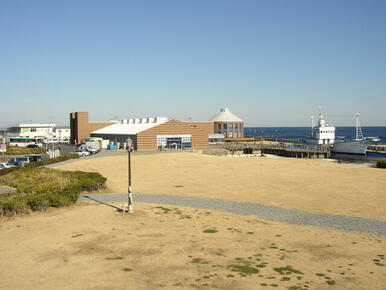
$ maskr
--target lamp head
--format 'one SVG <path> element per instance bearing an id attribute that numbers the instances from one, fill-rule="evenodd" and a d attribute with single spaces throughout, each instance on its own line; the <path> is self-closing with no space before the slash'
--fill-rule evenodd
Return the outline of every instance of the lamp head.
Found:
<path id="1" fill-rule="evenodd" d="M 132 150 L 132 144 L 133 142 L 131 138 L 128 138 L 127 141 L 127 150 L 130 151 Z"/>

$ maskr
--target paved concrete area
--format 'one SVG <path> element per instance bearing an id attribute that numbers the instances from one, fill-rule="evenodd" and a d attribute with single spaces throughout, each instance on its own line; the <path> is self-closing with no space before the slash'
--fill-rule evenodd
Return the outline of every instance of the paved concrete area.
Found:
<path id="1" fill-rule="evenodd" d="M 194 197 L 187 197 L 167 195 L 147 194 L 134 194 L 134 202 L 151 203 L 163 204 L 168 205 L 185 206 L 194 208 L 218 210 L 240 215 L 252 215 L 264 220 L 271 221 L 288 223 L 289 224 L 311 226 L 322 228 L 342 230 L 349 232 L 356 232 L 375 235 L 386 236 L 386 222 L 369 219 L 354 217 L 335 215 L 319 214 L 299 211 L 254 203 L 245 203 L 230 201 L 211 199 L 206 199 Z M 84 194 L 79 198 L 78 202 L 97 202 L 102 203 L 123 202 L 127 202 L 127 194 Z"/>

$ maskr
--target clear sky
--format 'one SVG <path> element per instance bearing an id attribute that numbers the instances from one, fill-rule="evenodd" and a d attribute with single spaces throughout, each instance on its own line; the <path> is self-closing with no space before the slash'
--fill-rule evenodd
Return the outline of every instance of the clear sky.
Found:
<path id="1" fill-rule="evenodd" d="M 135 1 L 95 0 L 35 1 L 0 0 L 0 126 L 22 122 L 54 122 L 67 125 L 69 112 L 88 111 L 92 121 L 102 121 L 112 118 L 163 116 L 180 120 L 208 120 L 216 114 L 221 107 L 228 107 L 246 122 L 246 126 L 309 126 L 311 116 L 321 106 L 329 121 L 335 125 L 354 125 L 354 114 L 359 111 L 363 125 L 386 125 L 386 0 L 362 0 L 265 0 L 173 0 Z"/>

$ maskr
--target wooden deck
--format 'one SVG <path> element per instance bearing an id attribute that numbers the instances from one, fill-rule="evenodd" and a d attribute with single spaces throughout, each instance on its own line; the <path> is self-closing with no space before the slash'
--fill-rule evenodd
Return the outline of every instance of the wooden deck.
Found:
<path id="1" fill-rule="evenodd" d="M 321 146 L 290 145 L 286 144 L 261 144 L 239 143 L 227 143 L 223 145 L 223 148 L 227 150 L 232 154 L 271 154 L 285 157 L 302 158 L 329 158 L 331 154 L 329 147 Z"/>

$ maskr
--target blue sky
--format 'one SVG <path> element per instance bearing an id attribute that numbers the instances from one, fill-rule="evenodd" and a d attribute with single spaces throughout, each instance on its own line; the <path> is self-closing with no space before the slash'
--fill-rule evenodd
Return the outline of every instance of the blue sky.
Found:
<path id="1" fill-rule="evenodd" d="M 151 116 L 164 116 L 181 120 L 209 120 L 222 107 L 228 107 L 245 121 L 247 126 L 309 126 L 311 116 L 321 106 L 330 122 L 336 125 L 354 125 L 354 113 L 360 112 L 363 125 L 386 125 L 386 1 L 350 0 L 299 1 L 295 0 L 237 1 L 220 0 L 88 1 L 35 1 L 0 0 L 0 126 L 21 122 L 55 122 L 67 125 L 70 111 L 88 111 L 92 120 L 101 121 L 111 118 Z"/>

